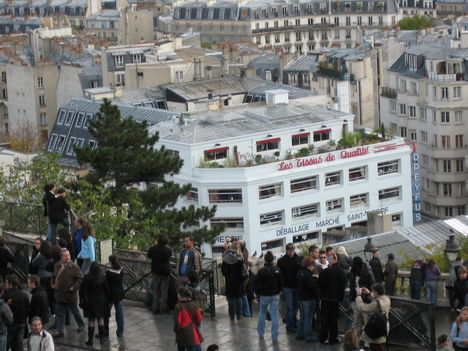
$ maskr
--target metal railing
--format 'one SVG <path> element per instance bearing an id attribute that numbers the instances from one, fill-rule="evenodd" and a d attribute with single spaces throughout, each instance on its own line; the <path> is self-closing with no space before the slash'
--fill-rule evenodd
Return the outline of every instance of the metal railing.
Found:
<path id="1" fill-rule="evenodd" d="M 427 350 L 436 351 L 436 338 L 435 323 L 433 313 L 433 306 L 429 303 L 413 300 L 406 298 L 392 296 L 389 317 L 390 330 L 387 339 L 387 346 L 398 348 L 409 349 Z M 349 325 L 353 323 L 353 314 L 351 309 L 346 310 L 340 305 L 339 331 L 344 332 Z"/>
<path id="2" fill-rule="evenodd" d="M 47 224 L 48 226 L 47 218 L 43 216 L 43 207 L 40 205 L 25 203 L 10 202 L 4 201 L 0 201 L 0 220 L 4 221 L 4 230 L 5 230 L 17 233 L 33 234 L 39 236 L 47 234 Z"/>
<path id="3" fill-rule="evenodd" d="M 152 285 L 151 261 L 147 259 L 147 253 L 114 248 L 114 254 L 119 258 L 125 274 L 123 282 L 126 299 L 145 302 L 150 305 L 152 293 L 151 283 Z M 202 269 L 199 275 L 199 285 L 201 290 L 206 294 L 208 299 L 206 312 L 210 313 L 211 317 L 214 318 L 216 314 L 215 297 L 217 289 L 216 288 L 218 279 L 216 279 L 217 271 L 217 261 L 204 258 L 202 260 Z M 173 298 L 171 302 L 171 296 L 175 295 L 177 283 L 177 276 L 176 267 L 178 257 L 172 257 L 170 262 L 171 274 L 168 302 L 169 305 L 176 303 Z"/>

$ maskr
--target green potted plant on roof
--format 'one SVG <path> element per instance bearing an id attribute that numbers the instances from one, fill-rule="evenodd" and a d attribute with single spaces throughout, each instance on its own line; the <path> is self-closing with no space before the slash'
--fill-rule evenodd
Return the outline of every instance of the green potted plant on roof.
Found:
<path id="1" fill-rule="evenodd" d="M 363 3 L 361 2 L 356 2 L 356 3 L 355 7 L 357 11 L 362 11 L 363 5 Z"/>
<path id="2" fill-rule="evenodd" d="M 379 10 L 383 11 L 385 6 L 384 2 L 378 2 L 377 6 Z"/>

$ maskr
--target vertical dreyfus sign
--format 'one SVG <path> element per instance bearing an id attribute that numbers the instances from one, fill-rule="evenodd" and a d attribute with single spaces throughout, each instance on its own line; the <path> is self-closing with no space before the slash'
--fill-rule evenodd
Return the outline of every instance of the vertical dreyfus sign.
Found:
<path id="1" fill-rule="evenodd" d="M 412 166 L 412 187 L 413 209 L 413 220 L 417 222 L 421 220 L 421 197 L 420 190 L 421 192 L 420 173 L 419 155 L 416 151 L 411 154 Z"/>

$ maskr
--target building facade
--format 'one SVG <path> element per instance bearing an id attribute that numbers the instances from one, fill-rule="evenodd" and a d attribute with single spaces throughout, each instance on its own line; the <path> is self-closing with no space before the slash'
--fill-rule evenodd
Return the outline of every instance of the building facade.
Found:
<path id="1" fill-rule="evenodd" d="M 180 34 L 191 29 L 201 33 L 202 41 L 213 43 L 228 41 L 249 40 L 257 43 L 260 48 L 273 48 L 290 53 L 304 53 L 319 47 L 354 47 L 361 42 L 361 26 L 372 27 L 394 26 L 399 19 L 398 4 L 393 0 L 357 2 L 340 0 L 331 2 L 322 2 L 308 1 L 297 3 L 282 1 L 271 4 L 254 2 L 243 5 L 227 2 L 222 2 L 211 5 L 204 3 L 187 3 L 174 7 L 170 27 L 171 33 Z"/>
<path id="2" fill-rule="evenodd" d="M 344 129 L 353 130 L 353 115 L 299 102 L 290 103 L 284 91 L 267 92 L 267 104 L 222 111 L 202 113 L 187 120 L 179 121 L 179 127 L 154 127 L 160 134 L 159 145 L 164 145 L 185 161 L 180 173 L 174 176 L 175 182 L 192 184 L 192 189 L 177 205 L 217 206 L 216 218 L 212 219 L 210 224 L 222 223 L 226 225 L 225 233 L 217 238 L 213 248 L 214 253 L 219 251 L 226 236 L 236 236 L 245 240 L 250 253 L 270 250 L 283 251 L 287 242 L 314 244 L 335 243 L 347 228 L 354 226 L 367 226 L 367 211 L 380 210 L 389 215 L 394 226 L 409 226 L 413 224 L 411 185 L 411 150 L 400 138 L 390 141 L 340 150 L 332 148 L 333 142 L 340 139 Z"/>
<path id="3" fill-rule="evenodd" d="M 443 218 L 467 214 L 468 195 L 466 183 L 468 176 L 466 165 L 468 150 L 467 144 L 468 132 L 468 105 L 466 101 L 468 94 L 468 62 L 465 57 L 468 53 L 468 49 L 444 49 L 421 45 L 409 48 L 388 70 L 388 87 L 382 88 L 380 97 L 381 119 L 393 133 L 415 143 L 420 156 L 422 193 L 422 212 L 429 216 Z"/>

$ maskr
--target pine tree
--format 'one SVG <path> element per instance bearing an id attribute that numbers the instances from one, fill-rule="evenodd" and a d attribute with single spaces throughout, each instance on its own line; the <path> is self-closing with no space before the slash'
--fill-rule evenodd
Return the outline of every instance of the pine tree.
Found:
<path id="1" fill-rule="evenodd" d="M 155 235 L 163 232 L 176 239 L 188 232 L 194 236 L 199 242 L 210 242 L 223 230 L 223 226 L 216 226 L 211 229 L 201 223 L 213 217 L 216 211 L 216 207 L 201 207 L 197 208 L 193 205 L 177 209 L 173 207 L 176 203 L 180 196 L 184 196 L 190 189 L 191 185 L 180 185 L 166 179 L 169 175 L 178 174 L 184 162 L 178 157 L 171 156 L 164 146 L 158 149 L 154 147 L 159 138 L 158 133 L 150 137 L 146 122 L 140 123 L 130 118 L 122 118 L 118 107 L 105 98 L 95 121 L 90 121 L 89 132 L 97 142 L 97 146 L 94 150 L 87 146 L 75 149 L 79 164 L 88 164 L 92 167 L 87 179 L 93 182 L 106 183 L 113 188 L 113 204 L 117 210 L 124 204 L 128 207 L 128 220 L 121 230 L 123 234 L 134 233 L 140 244 L 146 246 L 153 242 Z M 146 190 L 138 189 L 137 185 L 146 184 Z"/>

